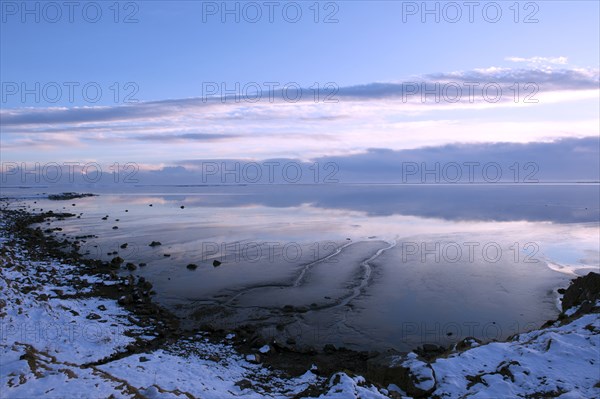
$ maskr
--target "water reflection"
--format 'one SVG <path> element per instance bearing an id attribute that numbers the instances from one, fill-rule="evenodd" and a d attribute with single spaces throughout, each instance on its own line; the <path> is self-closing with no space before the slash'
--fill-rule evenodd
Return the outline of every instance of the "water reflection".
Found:
<path id="1" fill-rule="evenodd" d="M 34 207 L 81 212 L 82 216 L 55 223 L 67 237 L 94 235 L 92 239 L 79 239 L 83 251 L 107 260 L 117 254 L 127 261 L 147 264 L 134 272 L 152 280 L 159 300 L 179 314 L 190 328 L 209 323 L 222 328 L 250 323 L 264 334 L 302 346 L 320 346 L 329 343 L 360 349 L 409 348 L 425 342 L 449 343 L 469 335 L 484 339 L 500 339 L 526 328 L 536 327 L 557 315 L 555 288 L 565 284 L 576 274 L 598 269 L 599 249 L 599 193 L 597 185 L 541 186 L 402 186 L 334 185 L 328 186 L 171 187 L 168 195 L 156 187 L 131 188 L 128 193 L 73 200 L 67 203 L 38 200 Z M 161 246 L 149 247 L 154 240 L 162 242 Z M 193 263 L 199 267 L 192 271 L 185 266 Z"/>

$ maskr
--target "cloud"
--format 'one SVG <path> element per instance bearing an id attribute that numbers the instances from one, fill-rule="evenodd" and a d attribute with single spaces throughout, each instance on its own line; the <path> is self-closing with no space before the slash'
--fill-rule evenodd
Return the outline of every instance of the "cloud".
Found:
<path id="1" fill-rule="evenodd" d="M 552 65 L 568 65 L 568 58 L 563 56 L 555 57 L 544 57 L 536 56 L 534 57 L 525 58 L 519 57 L 509 57 L 505 58 L 505 60 L 517 63 L 525 63 L 529 65 L 533 65 L 536 66 L 549 64 Z"/>
<path id="2" fill-rule="evenodd" d="M 142 141 L 171 142 L 185 142 L 189 141 L 196 142 L 209 142 L 229 139 L 231 138 L 240 137 L 240 135 L 230 134 L 222 134 L 200 133 L 188 133 L 184 134 L 149 134 L 138 136 L 131 137 L 132 139 Z"/>
<path id="3" fill-rule="evenodd" d="M 473 171 L 473 179 L 484 182 L 483 169 L 486 164 L 497 163 L 502 173 L 501 181 L 521 183 L 525 178 L 542 182 L 565 181 L 600 181 L 600 138 L 594 137 L 560 139 L 546 142 L 518 143 L 503 142 L 497 143 L 461 143 L 394 151 L 395 150 L 375 148 L 356 155 L 319 158 L 318 162 L 333 162 L 339 167 L 341 180 L 345 173 L 349 179 L 361 181 L 390 182 L 403 182 L 403 177 L 415 182 L 420 182 L 424 175 L 433 181 L 436 173 L 427 175 L 428 170 L 437 170 L 441 182 L 444 182 L 444 166 L 452 165 L 450 182 L 454 176 L 455 164 L 460 165 L 460 170 L 463 174 L 463 182 L 468 180 L 468 173 Z M 417 171 L 407 176 L 409 166 Z M 471 171 L 465 163 L 472 163 Z"/>
<path id="4" fill-rule="evenodd" d="M 457 72 L 442 72 L 412 77 L 402 82 L 375 82 L 363 85 L 340 87 L 335 93 L 334 102 L 315 101 L 311 89 L 297 102 L 285 101 L 275 94 L 276 101 L 260 101 L 255 103 L 218 97 L 163 100 L 116 106 L 28 108 L 0 109 L 0 129 L 3 147 L 12 150 L 2 156 L 16 160 L 28 160 L 37 155 L 28 150 L 37 146 L 44 149 L 47 159 L 82 157 L 126 158 L 151 163 L 172 161 L 177 157 L 190 157 L 199 152 L 206 157 L 256 157 L 264 159 L 276 156 L 309 159 L 326 155 L 342 155 L 360 152 L 373 147 L 389 148 L 395 150 L 456 142 L 496 142 L 500 141 L 529 142 L 564 137 L 581 137 L 597 134 L 598 116 L 597 111 L 599 72 L 593 69 L 572 69 L 510 68 L 491 67 Z M 493 100 L 482 95 L 486 84 L 493 86 L 488 94 Z M 570 101 L 573 105 L 560 109 L 552 104 L 566 105 Z M 161 151 L 156 151 L 156 143 L 165 145 Z M 462 90 L 462 95 L 456 100 L 456 90 Z M 73 144 L 64 146 L 66 136 Z M 426 93 L 434 89 L 437 94 Z"/>
<path id="5" fill-rule="evenodd" d="M 478 94 L 470 95 L 470 90 L 480 91 L 487 85 L 499 86 L 505 94 L 515 90 L 514 85 L 534 84 L 540 93 L 587 90 L 597 90 L 600 82 L 598 69 L 516 69 L 493 68 L 447 73 L 436 73 L 419 76 L 400 82 L 379 82 L 338 88 L 331 92 L 331 103 L 315 102 L 311 90 L 307 88 L 303 89 L 304 95 L 296 102 L 288 101 L 281 90 L 275 93 L 273 102 L 267 98 L 255 103 L 230 96 L 155 101 L 117 106 L 26 108 L 0 110 L 2 132 L 10 133 L 11 127 L 25 126 L 40 130 L 46 125 L 56 126 L 62 124 L 69 125 L 72 130 L 82 129 L 91 123 L 144 123 L 151 124 L 180 117 L 189 119 L 219 121 L 237 121 L 251 119 L 295 118 L 301 120 L 311 119 L 334 120 L 348 113 L 333 115 L 314 115 L 317 109 L 322 110 L 340 103 L 360 103 L 376 101 L 396 101 L 397 106 L 409 104 L 438 107 L 460 104 L 464 106 L 471 106 L 475 103 L 492 104 L 488 99 Z M 437 90 L 437 97 L 444 97 L 439 101 L 423 96 L 426 91 Z M 510 103 L 513 97 L 505 95 L 496 103 Z M 294 109 L 287 107 L 284 113 L 276 105 L 291 105 Z M 458 101 L 455 96 L 462 93 Z"/>
<path id="6" fill-rule="evenodd" d="M 527 143 L 459 143 L 400 150 L 385 148 L 372 148 L 353 154 L 317 157 L 311 160 L 285 157 L 260 159 L 238 158 L 196 158 L 183 159 L 160 166 L 140 165 L 136 178 L 141 185 L 198 184 L 291 183 L 319 183 L 328 182 L 351 183 L 478 183 L 494 181 L 507 183 L 600 182 L 600 137 L 587 137 L 576 139 L 561 139 L 547 142 Z M 106 174 L 106 180 L 99 183 L 112 184 L 112 175 Z M 22 174 L 14 173 L 7 176 L 13 180 L 21 178 Z M 27 182 L 9 180 L 8 185 Z"/>

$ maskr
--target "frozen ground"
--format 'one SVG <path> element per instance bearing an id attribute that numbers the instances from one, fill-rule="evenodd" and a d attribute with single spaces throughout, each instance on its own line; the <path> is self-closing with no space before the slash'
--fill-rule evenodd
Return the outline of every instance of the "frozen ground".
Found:
<path id="1" fill-rule="evenodd" d="M 240 355 L 229 342 L 214 343 L 201 333 L 145 352 L 131 354 L 125 349 L 137 340 L 154 340 L 154 331 L 140 323 L 137 316 L 123 308 L 116 301 L 88 295 L 94 286 L 118 283 L 108 275 L 78 276 L 77 265 L 66 265 L 57 260 L 32 261 L 28 251 L 34 250 L 9 234 L 0 222 L 0 398 L 58 397 L 63 398 L 138 397 L 161 398 L 281 398 L 304 397 L 339 398 L 395 398 L 407 395 L 392 384 L 385 388 L 371 384 L 362 377 L 340 372 L 330 376 L 319 376 L 315 370 L 307 370 L 304 375 L 292 378 L 259 363 L 257 357 Z M 478 345 L 448 354 L 428 364 L 411 354 L 398 358 L 399 364 L 408 369 L 413 386 L 431 392 L 428 396 L 448 398 L 499 398 L 532 397 L 587 398 L 600 397 L 600 315 L 592 312 L 562 325 L 558 322 L 551 327 L 522 334 L 510 341 Z M 268 350 L 263 347 L 256 355 Z"/>

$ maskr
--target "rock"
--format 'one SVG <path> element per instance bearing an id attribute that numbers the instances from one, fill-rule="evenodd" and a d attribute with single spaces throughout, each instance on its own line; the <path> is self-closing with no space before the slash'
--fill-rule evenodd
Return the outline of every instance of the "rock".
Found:
<path id="1" fill-rule="evenodd" d="M 189 264 L 185 267 L 190 270 L 195 270 L 198 266 L 195 264 Z"/>
<path id="2" fill-rule="evenodd" d="M 291 313 L 294 312 L 294 307 L 291 305 L 284 305 L 282 309 L 283 311 L 287 313 Z"/>
<path id="3" fill-rule="evenodd" d="M 118 229 L 118 226 L 113 226 L 112 229 L 114 230 Z"/>
<path id="4" fill-rule="evenodd" d="M 257 364 L 260 363 L 260 356 L 257 354 L 248 354 L 250 355 L 246 355 L 245 360 L 251 363 Z"/>
<path id="5" fill-rule="evenodd" d="M 333 353 L 337 351 L 336 347 L 332 344 L 326 344 L 323 349 L 324 352 L 327 353 Z"/>
<path id="6" fill-rule="evenodd" d="M 87 317 L 86 315 L 86 319 L 92 320 L 96 320 L 101 319 L 101 316 L 97 315 L 99 314 L 94 313 L 90 313 Z"/>
<path id="7" fill-rule="evenodd" d="M 593 308 L 595 304 L 600 298 L 600 274 L 591 272 L 589 274 L 583 277 L 579 277 L 572 281 L 570 286 L 566 290 L 562 299 L 562 308 L 563 312 L 572 307 L 581 305 L 587 302 L 588 304 L 587 309 Z M 580 309 L 577 313 L 584 313 Z"/>
<path id="8" fill-rule="evenodd" d="M 171 255 L 166 253 L 162 255 L 165 257 L 170 257 Z"/>
<path id="9" fill-rule="evenodd" d="M 136 269 L 137 269 L 136 265 L 130 262 L 127 262 L 125 266 L 128 270 L 132 271 Z"/>
<path id="10" fill-rule="evenodd" d="M 114 267 L 120 267 L 120 266 L 124 261 L 122 258 L 117 256 L 118 257 L 114 257 L 110 262 L 111 266 Z"/>
<path id="11" fill-rule="evenodd" d="M 147 266 L 147 264 L 142 262 L 143 263 L 139 263 L 140 268 L 141 267 L 143 267 Z"/>
<path id="12" fill-rule="evenodd" d="M 221 265 L 222 264 L 221 262 L 217 260 L 213 260 L 213 264 L 212 262 L 213 267 L 217 267 Z"/>
<path id="13" fill-rule="evenodd" d="M 161 242 L 157 241 L 152 241 L 149 245 L 150 247 L 154 247 L 162 245 Z"/>
<path id="14" fill-rule="evenodd" d="M 142 356 L 139 358 L 139 362 L 147 362 L 151 360 L 147 358 L 148 357 Z"/>
<path id="15" fill-rule="evenodd" d="M 420 348 L 414 351 L 427 360 L 431 360 L 446 351 L 446 348 L 434 344 L 428 343 L 424 343 L 421 348 Z"/>
<path id="16" fill-rule="evenodd" d="M 182 205 L 181 207 L 180 205 L 180 209 L 184 209 L 186 207 Z"/>
<path id="17" fill-rule="evenodd" d="M 121 305 L 128 305 L 133 303 L 134 301 L 132 296 L 130 295 L 125 295 L 127 296 L 123 296 L 118 299 L 118 303 Z"/>
<path id="18" fill-rule="evenodd" d="M 265 354 L 269 352 L 270 352 L 271 348 L 268 344 L 263 346 L 259 349 L 259 351 L 261 354 Z"/>
<path id="19" fill-rule="evenodd" d="M 482 341 L 476 338 L 472 337 L 467 337 L 455 344 L 455 349 L 459 351 L 465 350 L 473 347 L 481 345 Z"/>
<path id="20" fill-rule="evenodd" d="M 86 193 L 64 192 L 60 194 L 52 194 L 48 195 L 48 199 L 51 200 L 67 200 L 83 198 L 95 196 L 95 194 L 87 193 Z M 76 204 L 72 204 L 73 207 Z"/>
<path id="21" fill-rule="evenodd" d="M 423 351 L 428 352 L 438 352 L 441 348 L 442 350 L 444 349 L 438 346 L 438 345 L 427 343 L 426 343 L 422 345 Z"/>
<path id="22" fill-rule="evenodd" d="M 387 386 L 390 384 L 395 384 L 403 390 L 410 396 L 417 398 L 427 397 L 436 389 L 435 372 L 429 364 L 419 359 L 415 353 L 411 353 L 403 355 L 393 351 L 390 351 L 374 357 L 367 361 L 367 377 L 378 383 Z"/>
<path id="23" fill-rule="evenodd" d="M 106 311 L 107 309 L 105 305 L 99 305 L 97 308 L 102 311 Z"/>
<path id="24" fill-rule="evenodd" d="M 121 249 L 126 249 L 128 245 L 129 244 L 125 243 L 121 245 L 120 246 Z"/>
<path id="25" fill-rule="evenodd" d="M 253 387 L 252 383 L 248 380 L 246 378 L 235 383 L 234 385 L 239 387 L 241 389 L 239 390 L 252 389 Z"/>

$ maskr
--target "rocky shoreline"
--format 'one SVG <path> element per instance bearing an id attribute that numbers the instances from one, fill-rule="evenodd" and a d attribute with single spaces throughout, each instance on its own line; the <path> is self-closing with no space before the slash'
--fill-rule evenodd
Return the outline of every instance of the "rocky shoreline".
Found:
<path id="1" fill-rule="evenodd" d="M 57 219 L 77 216 L 70 213 L 57 213 L 50 211 L 34 214 L 21 210 L 10 210 L 2 209 L 3 216 L 8 222 L 7 229 L 17 237 L 21 239 L 26 247 L 30 249 L 34 260 L 57 259 L 64 263 L 81 265 L 77 272 L 82 276 L 99 276 L 105 281 L 113 281 L 111 285 L 98 284 L 92 286 L 92 291 L 85 296 L 95 296 L 115 300 L 123 307 L 138 316 L 144 327 L 153 326 L 159 338 L 150 342 L 144 341 L 133 345 L 119 357 L 154 349 L 167 342 L 173 342 L 182 337 L 193 336 L 195 332 L 182 329 L 176 316 L 152 300 L 152 284 L 142 277 L 138 278 L 131 275 L 124 277 L 118 275 L 117 270 L 127 268 L 114 260 L 107 262 L 85 258 L 77 252 L 78 244 L 59 240 L 44 233 L 40 227 L 34 228 L 31 225 Z M 303 352 L 290 349 L 289 345 L 279 345 L 275 342 L 267 342 L 256 333 L 252 326 L 245 325 L 228 331 L 215 329 L 205 325 L 202 331 L 217 342 L 221 342 L 227 336 L 235 335 L 228 340 L 243 354 L 256 354 L 258 348 L 270 345 L 277 356 L 267 354 L 257 355 L 261 362 L 269 364 L 285 371 L 291 376 L 303 374 L 315 363 L 324 374 L 330 374 L 338 370 L 338 364 L 344 364 L 347 370 L 359 374 L 366 372 L 368 353 L 329 346 L 320 353 L 313 351 Z"/>
<path id="2" fill-rule="evenodd" d="M 65 264 L 76 265 L 68 282 L 76 292 L 63 292 L 56 290 L 53 297 L 59 300 L 98 298 L 117 302 L 119 306 L 134 316 L 131 321 L 138 328 L 144 331 L 143 335 L 133 336 L 131 341 L 115 352 L 89 362 L 82 363 L 80 367 L 97 367 L 131 357 L 148 358 L 143 356 L 183 342 L 193 342 L 199 340 L 216 345 L 226 342 L 249 363 L 263 366 L 277 371 L 279 377 L 288 379 L 301 378 L 309 371 L 316 379 L 293 397 L 316 396 L 327 393 L 335 386 L 351 380 L 360 386 L 379 387 L 377 392 L 385 397 L 399 397 L 405 394 L 414 397 L 435 396 L 438 383 L 432 363 L 440 359 L 446 359 L 483 344 L 472 338 L 467 338 L 447 349 L 433 345 L 424 345 L 409 354 L 391 352 L 387 353 L 369 353 L 328 346 L 321 351 L 302 352 L 276 342 L 267 342 L 250 326 L 242 326 L 230 331 L 207 329 L 203 331 L 188 331 L 181 328 L 179 320 L 170 312 L 152 300 L 152 285 L 142 277 L 124 276 L 117 274 L 120 264 L 87 259 L 79 255 L 77 244 L 66 240 L 62 241 L 46 234 L 40 227 L 35 228 L 31 225 L 57 219 L 77 216 L 69 213 L 42 212 L 34 214 L 23 210 L 8 210 L 6 202 L 2 208 L 3 232 L 9 238 L 0 249 L 4 269 L 13 255 L 9 248 L 19 247 L 27 253 L 31 261 L 43 262 L 50 259 Z M 578 278 L 567 288 L 560 291 L 563 295 L 563 311 L 557 320 L 546 323 L 542 328 L 560 328 L 586 315 L 595 315 L 597 323 L 600 310 L 600 275 L 591 272 L 588 276 Z M 246 378 L 234 383 L 242 391 L 253 388 L 253 383 Z M 85 316 L 89 321 L 101 317 L 98 310 Z M 0 302 L 0 317 L 4 317 L 3 309 L 7 304 Z M 347 376 L 365 376 L 367 380 L 357 377 L 353 379 Z M 35 300 L 48 299 L 39 294 Z M 507 376 L 512 373 L 509 368 L 503 372 Z M 215 356 L 214 361 L 220 361 L 219 356 Z M 23 292 L 27 287 L 18 287 Z M 520 339 L 517 335 L 510 340 Z"/>

